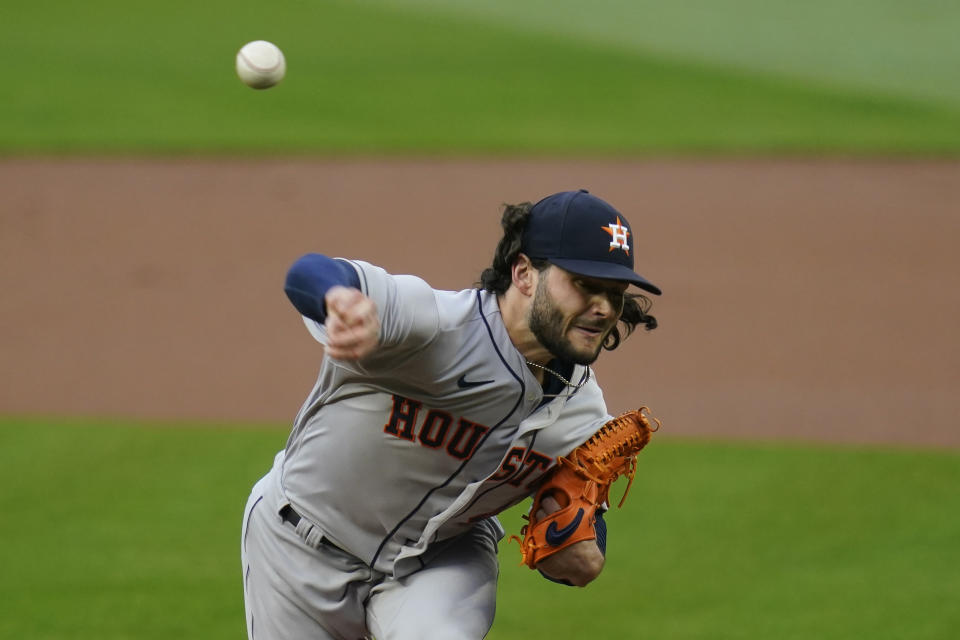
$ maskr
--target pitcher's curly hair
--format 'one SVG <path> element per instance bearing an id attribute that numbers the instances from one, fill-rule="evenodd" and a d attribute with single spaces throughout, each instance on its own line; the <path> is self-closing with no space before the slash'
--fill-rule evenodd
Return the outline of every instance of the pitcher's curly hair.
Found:
<path id="1" fill-rule="evenodd" d="M 478 287 L 499 295 L 504 294 L 512 283 L 512 267 L 521 251 L 522 238 L 532 205 L 529 201 L 514 205 L 506 204 L 501 220 L 503 235 L 496 248 L 491 266 L 482 271 Z M 643 324 L 647 331 L 655 329 L 658 325 L 656 318 L 648 313 L 653 303 L 646 295 L 627 292 L 624 298 L 624 306 L 617 325 L 606 338 L 603 348 L 611 351 L 617 348 L 625 338 L 629 336 L 639 324 Z M 552 265 L 545 259 L 530 259 L 533 266 L 541 272 Z"/>

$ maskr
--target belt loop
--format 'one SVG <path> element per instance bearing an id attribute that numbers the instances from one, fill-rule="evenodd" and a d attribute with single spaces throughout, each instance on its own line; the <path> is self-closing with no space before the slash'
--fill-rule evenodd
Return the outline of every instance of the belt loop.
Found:
<path id="1" fill-rule="evenodd" d="M 301 521 L 297 527 L 297 532 L 307 545 L 315 549 L 319 548 L 323 542 L 323 537 L 322 532 L 315 528 L 313 524 L 309 523 L 306 519 L 301 519 Z"/>
<path id="2" fill-rule="evenodd" d="M 280 511 L 281 516 L 284 521 L 294 526 L 296 534 L 310 547 L 317 549 L 325 542 L 322 532 L 318 529 L 307 519 L 303 517 L 294 510 L 292 506 L 288 503 Z"/>
<path id="3" fill-rule="evenodd" d="M 323 532 L 312 524 L 310 521 L 298 514 L 288 502 L 280 509 L 279 514 L 282 520 L 294 527 L 296 533 L 304 542 L 308 546 L 318 550 L 321 546 L 329 546 L 338 549 L 334 544 L 324 537 Z"/>

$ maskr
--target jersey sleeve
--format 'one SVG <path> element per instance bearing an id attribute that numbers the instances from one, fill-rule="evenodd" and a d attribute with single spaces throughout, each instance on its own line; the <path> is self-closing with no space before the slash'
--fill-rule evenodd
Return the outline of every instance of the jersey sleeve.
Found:
<path id="1" fill-rule="evenodd" d="M 362 261 L 336 260 L 351 269 L 356 279 L 357 288 L 375 303 L 381 326 L 380 347 L 389 349 L 400 345 L 412 349 L 420 348 L 436 336 L 439 325 L 439 314 L 433 289 L 424 281 L 418 277 L 406 275 L 393 275 L 381 268 Z M 326 342 L 326 334 L 322 323 L 304 313 L 305 323 L 315 339 L 322 343 Z"/>

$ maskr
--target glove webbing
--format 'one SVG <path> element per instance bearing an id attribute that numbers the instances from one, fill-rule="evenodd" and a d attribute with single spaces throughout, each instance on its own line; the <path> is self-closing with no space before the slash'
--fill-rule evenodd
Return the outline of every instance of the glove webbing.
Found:
<path id="1" fill-rule="evenodd" d="M 582 445 L 573 450 L 568 457 L 560 457 L 558 462 L 578 472 L 598 484 L 601 489 L 602 502 L 606 502 L 609 486 L 621 475 L 628 476 L 628 484 L 617 508 L 622 507 L 633 481 L 637 465 L 636 454 L 648 444 L 651 433 L 660 429 L 661 423 L 657 418 L 647 415 L 648 407 L 644 406 L 633 412 L 629 412 L 609 421 Z M 651 425 L 651 419 L 656 426 Z"/>

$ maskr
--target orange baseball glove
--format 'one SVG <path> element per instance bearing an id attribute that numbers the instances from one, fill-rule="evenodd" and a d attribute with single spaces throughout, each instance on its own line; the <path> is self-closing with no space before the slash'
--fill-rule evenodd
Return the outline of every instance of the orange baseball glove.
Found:
<path id="1" fill-rule="evenodd" d="M 558 465 L 546 478 L 536 493 L 532 507 L 525 518 L 528 522 L 521 530 L 522 540 L 515 535 L 511 539 L 521 543 L 522 563 L 534 569 L 540 561 L 577 542 L 596 538 L 594 526 L 597 508 L 606 503 L 611 484 L 623 474 L 630 480 L 618 507 L 622 506 L 633 480 L 636 467 L 636 456 L 648 443 L 652 434 L 662 425 L 659 420 L 647 415 L 648 407 L 641 407 L 610 420 L 586 442 L 573 450 L 568 456 L 559 458 Z M 544 497 L 553 497 L 562 508 L 541 519 L 536 517 Z"/>

